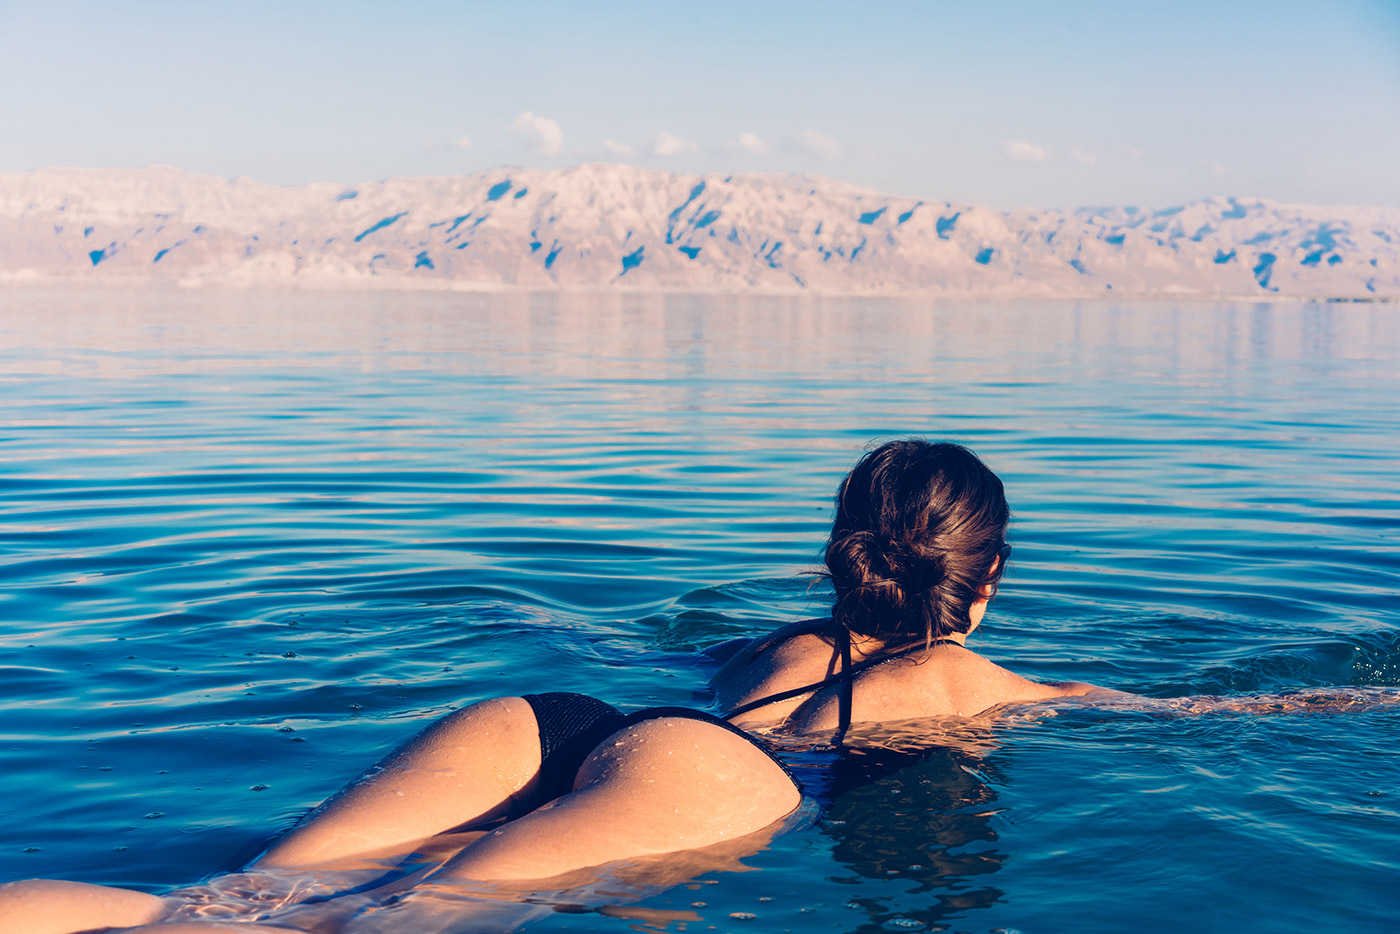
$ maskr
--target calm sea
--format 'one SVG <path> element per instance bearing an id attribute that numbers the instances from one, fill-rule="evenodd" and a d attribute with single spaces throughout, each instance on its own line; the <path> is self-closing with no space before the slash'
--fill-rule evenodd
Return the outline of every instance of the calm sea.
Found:
<path id="1" fill-rule="evenodd" d="M 798 574 L 816 563 L 836 482 L 871 440 L 916 432 L 969 443 L 1004 478 L 1016 514 L 1014 563 L 975 646 L 1031 677 L 1080 679 L 1157 697 L 1313 693 L 1320 699 L 1169 716 L 1160 707 L 1080 708 L 987 731 L 975 752 L 942 753 L 846 795 L 824 819 L 746 860 L 755 872 L 717 873 L 647 898 L 621 914 L 558 913 L 530 930 L 1111 932 L 1392 931 L 1400 905 L 1400 659 L 1400 308 L 1380 304 L 964 303 L 639 296 L 81 292 L 5 290 L 0 307 L 0 879 L 46 875 L 159 889 L 233 867 L 394 743 L 451 708 L 484 697 L 541 689 L 589 691 L 624 707 L 692 702 L 709 671 L 696 648 L 823 610 L 825 594 Z"/>

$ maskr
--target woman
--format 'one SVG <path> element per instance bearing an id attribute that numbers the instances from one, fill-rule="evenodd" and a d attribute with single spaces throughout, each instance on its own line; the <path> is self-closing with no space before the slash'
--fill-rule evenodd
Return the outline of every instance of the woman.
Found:
<path id="1" fill-rule="evenodd" d="M 1081 683 L 1042 684 L 1027 680 L 968 651 L 963 642 L 980 623 L 1006 566 L 1009 513 L 1001 481 L 967 449 L 953 444 L 901 439 L 867 453 L 841 484 L 824 561 L 836 596 L 831 618 L 794 624 L 751 643 L 730 646 L 712 685 L 726 719 L 682 708 L 655 708 L 625 716 L 599 700 L 575 694 L 526 695 L 480 702 L 438 721 L 312 813 L 250 866 L 254 870 L 352 870 L 392 864 L 440 845 L 453 853 L 366 896 L 345 897 L 344 912 L 377 906 L 385 894 L 475 882 L 507 883 L 556 877 L 587 867 L 684 851 L 758 848 L 777 823 L 799 807 L 803 792 L 786 766 L 751 730 L 830 735 L 840 744 L 852 724 L 980 713 L 995 706 L 1098 691 Z M 212 931 L 211 922 L 182 922 L 178 899 L 88 885 L 37 881 L 0 888 L 0 927 L 40 934 L 147 925 L 161 934 Z M 304 908 L 264 919 L 278 924 L 322 926 L 333 913 L 329 900 L 313 913 Z M 374 930 L 371 910 L 346 929 Z M 287 930 L 240 923 L 237 931 Z"/>

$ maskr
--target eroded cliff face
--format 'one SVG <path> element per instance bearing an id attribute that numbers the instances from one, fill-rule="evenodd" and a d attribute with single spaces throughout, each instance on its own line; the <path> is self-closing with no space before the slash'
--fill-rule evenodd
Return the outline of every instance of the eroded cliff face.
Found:
<path id="1" fill-rule="evenodd" d="M 1159 210 L 1127 208 L 1000 212 L 979 206 L 896 197 L 830 179 L 803 175 L 689 175 L 610 164 L 590 164 L 562 170 L 497 169 L 466 176 L 389 180 L 350 187 L 322 183 L 290 188 L 198 175 L 163 166 L 136 170 L 46 169 L 27 174 L 0 173 L 0 280 L 161 281 L 190 286 L 206 284 L 440 288 L 634 289 L 1091 297 L 1114 296 L 1400 298 L 1400 209 L 1283 205 L 1255 199 L 1217 198 Z"/>

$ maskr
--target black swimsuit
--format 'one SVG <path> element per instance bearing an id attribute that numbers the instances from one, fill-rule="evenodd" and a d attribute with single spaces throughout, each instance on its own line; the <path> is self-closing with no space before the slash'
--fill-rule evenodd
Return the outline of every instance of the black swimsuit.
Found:
<path id="1" fill-rule="evenodd" d="M 564 692 L 522 696 L 533 709 L 538 723 L 541 743 L 540 789 L 549 801 L 571 792 L 579 770 L 585 760 L 604 740 L 628 726 L 648 720 L 664 718 L 685 718 L 714 724 L 744 739 L 761 751 L 785 773 L 800 793 L 802 788 L 789 768 L 756 738 L 743 730 L 710 713 L 685 707 L 671 706 L 651 707 L 625 715 L 607 703 L 588 695 Z"/>
<path id="2" fill-rule="evenodd" d="M 933 645 L 942 644 L 960 644 L 955 640 L 945 638 L 916 643 L 879 657 L 869 658 L 853 665 L 851 661 L 850 633 L 842 627 L 838 634 L 841 669 L 821 681 L 775 693 L 743 704 L 729 711 L 723 719 L 728 720 L 738 715 L 778 701 L 790 699 L 806 693 L 819 691 L 839 682 L 841 689 L 838 698 L 838 727 L 832 743 L 840 745 L 851 725 L 854 679 L 860 674 L 875 667 L 924 650 Z M 819 633 L 831 626 L 828 620 L 811 620 L 809 626 L 800 629 L 784 631 L 784 640 L 794 635 Z M 774 645 L 774 640 L 759 645 L 755 655 Z"/>
<path id="3" fill-rule="evenodd" d="M 723 718 L 691 708 L 670 706 L 648 708 L 624 715 L 614 707 L 592 696 L 565 692 L 522 695 L 536 713 L 541 743 L 541 790 L 549 801 L 571 792 L 579 770 L 586 758 L 608 737 L 629 726 L 652 719 L 676 717 L 711 723 L 736 734 L 760 750 L 784 772 L 801 795 L 806 792 L 788 765 L 756 737 L 727 721 L 738 715 L 766 705 L 823 689 L 839 682 L 842 688 L 838 698 L 838 727 L 833 743 L 839 747 L 850 726 L 854 677 L 874 667 L 923 650 L 933 644 L 958 643 L 954 640 L 942 639 L 918 643 L 877 658 L 851 664 L 849 632 L 840 631 L 841 670 L 819 682 L 779 692 L 742 704 L 728 712 Z M 827 629 L 830 621 L 814 620 L 811 628 L 785 632 L 784 637 Z M 756 650 L 761 653 L 775 643 L 765 643 Z"/>

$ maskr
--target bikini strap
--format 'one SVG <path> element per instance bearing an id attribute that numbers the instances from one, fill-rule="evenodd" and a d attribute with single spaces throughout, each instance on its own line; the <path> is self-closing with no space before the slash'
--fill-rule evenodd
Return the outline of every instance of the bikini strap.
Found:
<path id="1" fill-rule="evenodd" d="M 821 690 L 842 681 L 842 691 L 838 698 L 838 724 L 837 743 L 841 740 L 851 723 L 851 709 L 853 698 L 853 683 L 856 676 L 873 667 L 902 658 L 937 644 L 960 644 L 956 640 L 943 638 L 927 643 L 917 643 L 878 658 L 867 659 L 855 664 L 850 663 L 850 643 L 849 632 L 843 628 L 839 638 L 842 642 L 838 649 L 841 655 L 842 670 L 818 682 L 778 692 L 744 703 L 724 714 L 722 719 L 729 720 L 746 712 L 784 700 Z"/>
<path id="2" fill-rule="evenodd" d="M 841 688 L 838 700 L 838 728 L 833 740 L 835 745 L 841 745 L 851 724 L 852 713 L 854 672 L 851 660 L 851 642 L 849 630 L 842 626 L 840 637 L 841 671 Z"/>

